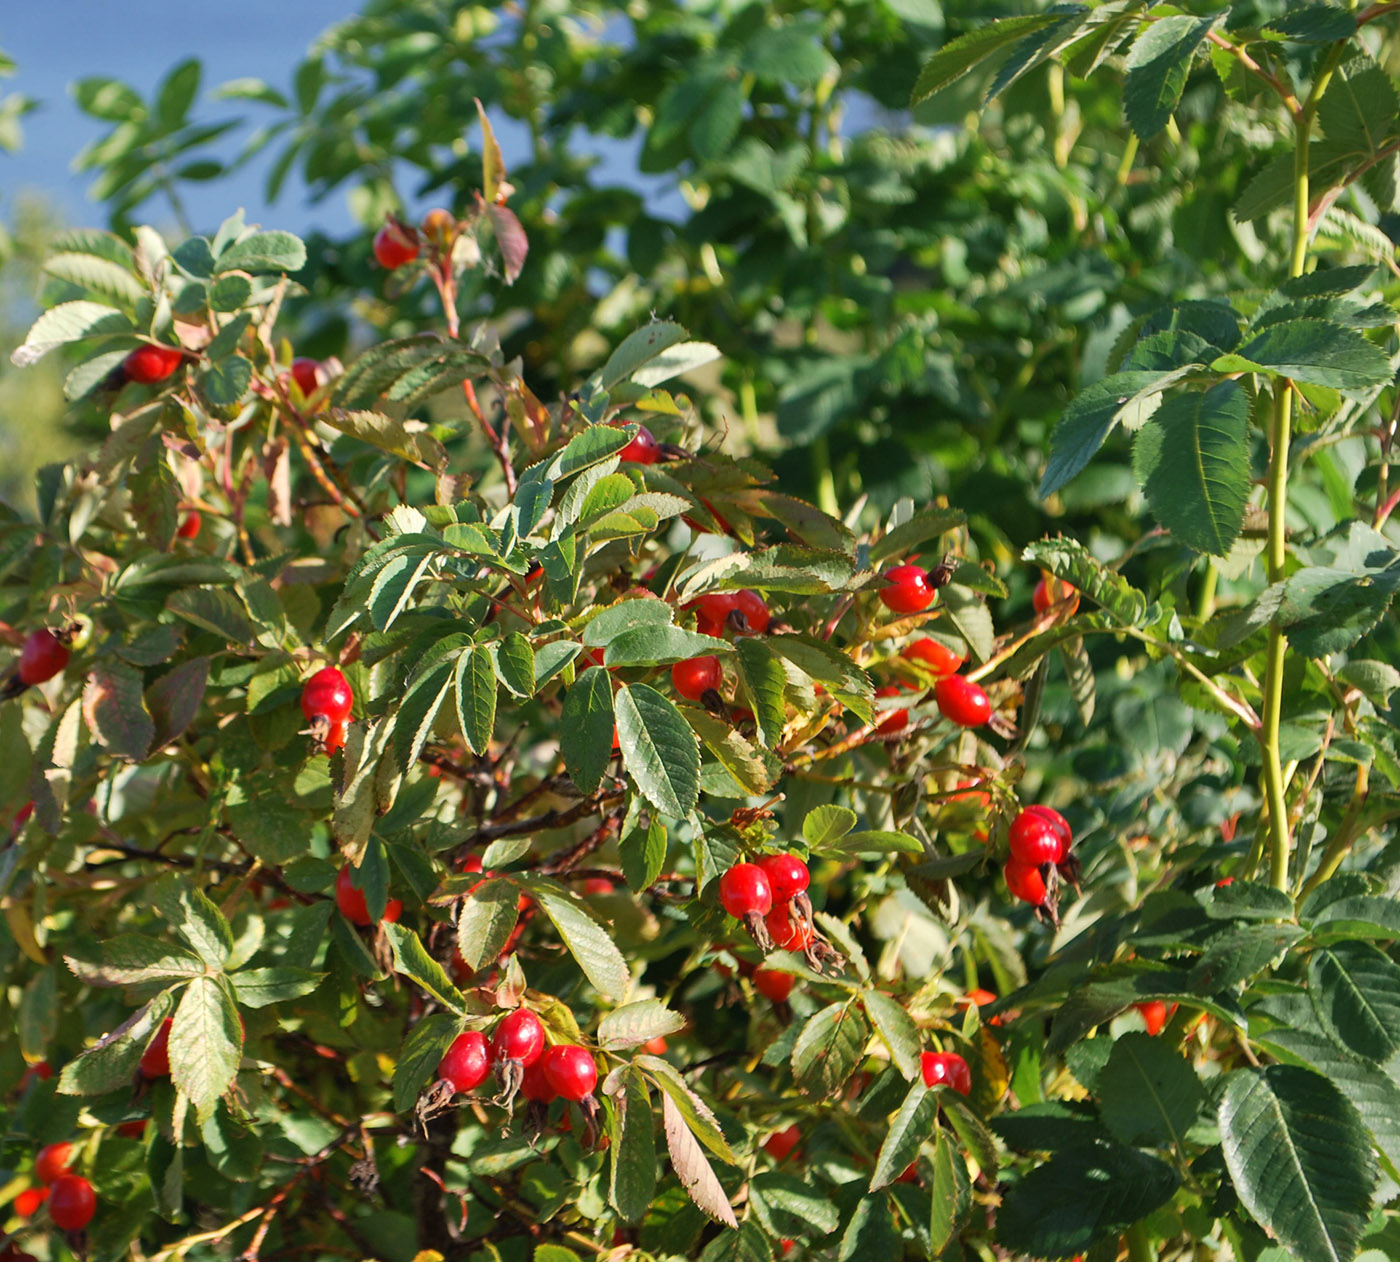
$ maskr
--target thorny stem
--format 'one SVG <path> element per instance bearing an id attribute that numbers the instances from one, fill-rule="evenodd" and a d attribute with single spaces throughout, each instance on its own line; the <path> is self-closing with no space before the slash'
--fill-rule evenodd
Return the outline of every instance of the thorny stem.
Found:
<path id="1" fill-rule="evenodd" d="M 506 428 L 504 423 L 499 430 L 489 421 L 480 405 L 473 382 L 468 378 L 462 382 L 463 394 L 470 409 L 476 418 L 500 465 L 508 494 L 513 496 L 516 490 L 517 481 L 510 455 Z"/>

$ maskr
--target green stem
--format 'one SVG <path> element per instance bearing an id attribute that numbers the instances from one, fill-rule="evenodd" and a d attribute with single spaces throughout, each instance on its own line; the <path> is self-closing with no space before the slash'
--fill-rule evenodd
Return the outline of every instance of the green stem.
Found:
<path id="1" fill-rule="evenodd" d="M 840 516 L 840 507 L 835 487 L 834 475 L 832 470 L 829 443 L 825 434 L 813 440 L 811 447 L 811 455 L 814 479 L 816 486 L 818 507 L 832 516 Z"/>
<path id="2" fill-rule="evenodd" d="M 1353 792 L 1346 813 L 1325 850 L 1317 868 L 1309 879 L 1303 884 L 1298 896 L 1299 900 L 1305 898 L 1334 874 L 1353 845 L 1361 830 L 1359 826 L 1360 815 L 1367 799 L 1369 788 L 1369 769 L 1363 765 L 1358 767 Z"/>
<path id="3" fill-rule="evenodd" d="M 1280 747 L 1280 730 L 1287 642 L 1280 626 L 1271 623 L 1268 631 L 1261 740 L 1264 785 L 1268 814 L 1268 843 L 1270 882 L 1279 890 L 1287 890 L 1291 840 Z M 1286 567 L 1286 516 L 1289 454 L 1292 427 L 1293 385 L 1282 377 L 1275 382 L 1270 430 L 1270 461 L 1267 488 L 1268 521 L 1267 572 L 1270 584 L 1283 581 Z M 1310 196 L 1309 153 L 1312 124 L 1318 104 L 1342 55 L 1343 45 L 1334 45 L 1321 68 L 1306 102 L 1295 118 L 1293 186 L 1293 233 L 1289 278 L 1303 275 L 1308 257 Z"/>
<path id="4" fill-rule="evenodd" d="M 1144 1223 L 1139 1222 L 1130 1227 L 1124 1234 L 1124 1240 L 1128 1253 L 1128 1262 L 1155 1262 L 1156 1255 L 1153 1251 L 1151 1240 Z"/>
<path id="5" fill-rule="evenodd" d="M 1209 619 L 1214 612 L 1218 586 L 1219 573 L 1214 561 L 1208 560 L 1200 591 L 1197 598 L 1196 616 L 1199 621 L 1203 622 Z"/>

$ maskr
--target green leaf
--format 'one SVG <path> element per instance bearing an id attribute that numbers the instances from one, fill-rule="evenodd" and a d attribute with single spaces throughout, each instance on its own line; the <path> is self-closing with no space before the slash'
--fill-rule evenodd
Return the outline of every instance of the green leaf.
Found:
<path id="1" fill-rule="evenodd" d="M 1305 383 L 1345 390 L 1357 390 L 1387 382 L 1391 376 L 1387 354 L 1356 330 L 1322 319 L 1297 319 L 1272 324 L 1246 339 L 1235 351 L 1216 360 L 1211 367 L 1220 372 L 1259 371 Z"/>
<path id="2" fill-rule="evenodd" d="M 639 893 L 651 886 L 659 876 L 664 866 L 667 850 L 667 832 L 660 819 L 653 816 L 646 827 L 635 827 L 619 842 L 619 857 L 624 875 L 630 887 Z"/>
<path id="3" fill-rule="evenodd" d="M 731 1165 L 738 1165 L 739 1161 L 726 1140 L 712 1111 L 702 1098 L 692 1090 L 675 1068 L 665 1060 L 649 1054 L 638 1054 L 633 1064 L 647 1072 L 666 1097 L 670 1099 L 681 1113 L 689 1128 L 712 1154 Z"/>
<path id="4" fill-rule="evenodd" d="M 840 1222 L 840 1214 L 823 1187 L 809 1183 L 797 1176 L 772 1171 L 756 1174 L 750 1183 L 755 1213 L 766 1230 L 779 1238 L 802 1235 L 825 1235 L 835 1231 Z"/>
<path id="5" fill-rule="evenodd" d="M 919 1032 L 907 1010 L 894 999 L 881 991 L 872 989 L 863 992 L 862 999 L 867 1016 L 890 1050 L 892 1059 L 900 1074 L 907 1080 L 913 1081 L 919 1077 L 921 1045 Z M 903 1172 L 903 1165 L 895 1173 Z"/>
<path id="6" fill-rule="evenodd" d="M 1227 1075 L 1219 1103 L 1218 1118 L 1224 1159 L 1236 1191 L 1247 1210 L 1264 1229 L 1297 1257 L 1324 1262 L 1350 1262 L 1366 1224 L 1377 1172 L 1369 1141 L 1354 1105 L 1324 1076 L 1286 1064 L 1237 1070 Z"/>
<path id="7" fill-rule="evenodd" d="M 923 1143 L 929 1139 L 937 1122 L 939 1110 L 938 1095 L 927 1088 L 922 1081 L 916 1081 L 910 1088 L 899 1110 L 893 1118 L 879 1153 L 868 1189 L 873 1193 L 893 1182 L 916 1158 Z"/>
<path id="8" fill-rule="evenodd" d="M 1368 943 L 1346 941 L 1314 951 L 1308 965 L 1308 991 L 1314 1010 L 1324 1030 L 1341 1046 L 1362 1058 L 1395 1069 L 1400 1069 L 1400 967 L 1384 952 Z"/>
<path id="9" fill-rule="evenodd" d="M 893 1223 L 888 1194 L 863 1196 L 859 1201 L 842 1237 L 837 1257 L 838 1262 L 866 1262 L 870 1259 L 894 1259 L 902 1256 L 903 1242 Z"/>
<path id="10" fill-rule="evenodd" d="M 647 685 L 635 684 L 620 689 L 615 699 L 617 727 L 624 765 L 643 795 L 662 813 L 677 818 L 687 816 L 697 802 L 699 787 L 700 757 L 694 733 L 673 703 L 661 693 Z"/>
<path id="11" fill-rule="evenodd" d="M 66 1064 L 59 1079 L 57 1092 L 67 1095 L 100 1095 L 120 1088 L 129 1091 L 143 1052 L 174 1003 L 172 992 L 165 992 Z"/>
<path id="12" fill-rule="evenodd" d="M 1038 14 L 1004 18 L 957 37 L 942 48 L 923 66 L 912 90 L 910 105 L 917 105 L 960 79 L 981 63 L 1025 37 L 1057 22 L 1058 14 Z"/>
<path id="13" fill-rule="evenodd" d="M 1109 569 L 1094 557 L 1083 544 L 1075 540 L 1062 537 L 1037 541 L 1027 546 L 1022 553 L 1023 559 L 1070 583 L 1086 597 L 1100 605 L 1115 621 L 1127 626 L 1139 626 L 1147 612 L 1147 598 L 1118 573 Z"/>
<path id="14" fill-rule="evenodd" d="M 769 791 L 781 773 L 781 758 L 750 743 L 726 722 L 694 706 L 682 708 L 683 715 L 706 747 L 741 788 L 751 794 L 760 795 Z"/>
<path id="15" fill-rule="evenodd" d="M 1135 42 L 1126 59 L 1126 73 L 1123 94 L 1125 116 L 1140 139 L 1150 139 L 1165 127 L 1181 98 L 1195 54 L 1211 30 L 1221 19 L 1220 15 L 1200 19 L 1184 15 L 1163 17 L 1149 24 Z"/>
<path id="16" fill-rule="evenodd" d="M 631 630 L 648 627 L 664 627 L 672 624 L 674 613 L 672 606 L 664 601 L 648 598 L 635 598 L 622 601 L 598 612 L 584 627 L 582 637 L 584 645 L 590 647 L 606 647 L 615 638 Z"/>
<path id="17" fill-rule="evenodd" d="M 83 711 L 93 737 L 113 754 L 133 762 L 140 762 L 146 758 L 155 734 L 155 725 L 146 707 L 143 692 L 143 679 L 139 670 L 119 662 L 99 659 L 90 670 L 83 692 Z"/>
<path id="18" fill-rule="evenodd" d="M 939 1256 L 966 1220 L 971 1207 L 971 1187 L 964 1159 L 956 1149 L 948 1133 L 940 1129 L 936 1134 L 932 1183 L 932 1204 L 930 1222 L 930 1233 L 933 1255 Z"/>
<path id="19" fill-rule="evenodd" d="M 614 1106 L 610 1120 L 612 1161 L 609 1188 L 609 1201 L 628 1222 L 639 1222 L 650 1207 L 655 1196 L 657 1173 L 653 1114 L 646 1080 L 638 1069 L 630 1066 L 621 1079 L 620 1089 L 613 1097 Z"/>
<path id="20" fill-rule="evenodd" d="M 447 460 L 446 450 L 421 422 L 394 419 L 374 411 L 355 411 L 332 408 L 319 413 L 317 419 L 352 437 L 381 449 L 404 460 L 434 471 L 445 467 Z"/>
<path id="21" fill-rule="evenodd" d="M 235 407 L 244 397 L 252 380 L 252 364 L 240 355 L 230 355 L 203 364 L 200 376 L 201 386 L 210 403 L 218 407 Z"/>
<path id="22" fill-rule="evenodd" d="M 19 367 L 31 366 L 52 350 L 69 343 L 100 335 L 133 331 L 134 325 L 128 316 L 108 305 L 87 300 L 78 300 L 59 304 L 45 311 L 31 327 L 24 341 L 11 355 L 11 362 Z"/>
<path id="23" fill-rule="evenodd" d="M 178 617 L 219 637 L 229 644 L 243 649 L 254 642 L 257 633 L 242 604 L 232 593 L 222 588 L 204 586 L 180 588 L 167 597 L 166 608 Z"/>
<path id="24" fill-rule="evenodd" d="M 455 676 L 455 693 L 459 726 L 471 752 L 478 756 L 483 755 L 489 746 L 493 732 L 497 698 L 497 683 L 492 656 L 488 648 L 480 645 L 463 653 L 457 660 Z"/>
<path id="25" fill-rule="evenodd" d="M 804 819 L 802 827 L 803 837 L 813 850 L 822 850 L 835 845 L 853 829 L 858 821 L 856 813 L 847 807 L 831 804 L 827 804 L 811 809 Z"/>
<path id="26" fill-rule="evenodd" d="M 220 1098 L 233 1082 L 242 1048 L 242 1034 L 237 1012 L 227 992 L 214 978 L 201 976 L 193 979 L 187 986 L 175 1012 L 169 1038 L 171 1076 L 175 1086 L 189 1098 L 201 1120 L 210 1116 Z"/>
<path id="27" fill-rule="evenodd" d="M 182 735 L 194 720 L 204 697 L 210 664 L 209 657 L 197 657 L 181 663 L 146 689 L 145 702 L 154 723 L 153 748 L 160 748 Z"/>
<path id="28" fill-rule="evenodd" d="M 155 101 L 156 122 L 166 131 L 173 131 L 186 124 L 189 108 L 197 95 L 202 73 L 202 64 L 197 58 L 188 58 L 176 64 L 167 74 L 158 88 Z"/>
<path id="29" fill-rule="evenodd" d="M 613 750 L 614 708 L 611 675 L 603 668 L 591 667 L 579 676 L 564 698 L 560 723 L 560 751 L 567 769 L 576 786 L 585 793 L 592 793 L 597 789 L 611 759 Z"/>
<path id="30" fill-rule="evenodd" d="M 660 999 L 646 999 L 624 1005 L 605 1015 L 598 1026 L 598 1044 L 605 1050 L 618 1050 L 643 1044 L 654 1038 L 674 1033 L 685 1026 L 685 1018 L 668 1007 Z"/>
<path id="31" fill-rule="evenodd" d="M 637 370 L 650 363 L 665 351 L 687 339 L 686 331 L 679 325 L 667 322 L 654 322 L 632 333 L 614 350 L 599 373 L 599 384 L 605 391 L 630 378 Z"/>
<path id="32" fill-rule="evenodd" d="M 283 231 L 256 231 L 246 236 L 223 251 L 217 259 L 216 270 L 220 272 L 245 271 L 256 273 L 275 272 L 297 273 L 305 264 L 307 256 L 305 244 L 293 234 Z"/>
<path id="33" fill-rule="evenodd" d="M 514 883 L 503 879 L 486 879 L 461 901 L 458 913 L 457 936 L 458 948 L 467 966 L 474 971 L 479 971 L 497 959 L 518 922 L 518 889 Z"/>
<path id="34" fill-rule="evenodd" d="M 511 632 L 497 645 L 493 659 L 497 675 L 506 688 L 517 697 L 527 698 L 533 695 L 535 678 L 534 655 L 529 640 L 520 632 Z"/>
<path id="35" fill-rule="evenodd" d="M 454 687 L 455 661 L 450 656 L 432 667 L 412 685 L 392 716 L 392 747 L 396 764 L 401 774 L 405 774 L 416 762 L 432 732 L 437 718 Z"/>
<path id="36" fill-rule="evenodd" d="M 646 624 L 621 631 L 607 642 L 605 662 L 608 667 L 646 666 L 666 664 L 726 651 L 728 645 L 711 637 L 670 625 Z"/>
<path id="37" fill-rule="evenodd" d="M 120 986 L 137 985 L 160 981 L 186 981 L 207 971 L 204 961 L 193 953 L 151 937 L 135 934 L 122 934 L 101 944 L 98 960 L 92 961 L 69 955 L 63 957 L 70 971 L 85 984 L 96 986 Z"/>
<path id="38" fill-rule="evenodd" d="M 898 853 L 921 855 L 925 853 L 923 843 L 910 834 L 889 830 L 858 830 L 843 837 L 832 846 L 825 848 L 829 851 L 844 854 L 871 854 Z"/>
<path id="39" fill-rule="evenodd" d="M 1240 533 L 1252 484 L 1248 445 L 1250 399 L 1236 381 L 1225 381 L 1202 393 L 1181 394 L 1166 400 L 1138 434 L 1134 448 L 1134 474 L 1146 494 L 1154 516 L 1179 540 L 1199 552 L 1226 557 Z"/>
<path id="40" fill-rule="evenodd" d="M 279 965 L 272 967 L 242 970 L 231 977 L 238 1004 L 255 1009 L 301 997 L 312 992 L 327 975 L 323 972 L 316 972 L 306 969 Z"/>
<path id="41" fill-rule="evenodd" d="M 548 888 L 533 880 L 527 884 L 542 909 L 554 924 L 564 944 L 594 988 L 607 997 L 619 999 L 625 995 L 630 985 L 630 973 L 626 962 L 608 930 L 592 918 L 582 903 L 556 887 Z"/>
<path id="42" fill-rule="evenodd" d="M 1040 498 L 1047 498 L 1061 489 L 1084 469 L 1122 417 L 1132 409 L 1142 409 L 1146 403 L 1180 378 L 1193 371 L 1192 365 L 1165 372 L 1136 370 L 1121 372 L 1102 379 L 1080 391 L 1057 423 L 1052 434 L 1050 454 L 1039 487 Z"/>
<path id="43" fill-rule="evenodd" d="M 76 286 L 84 288 L 125 308 L 132 308 L 145 294 L 144 288 L 127 267 L 119 262 L 87 253 L 59 251 L 51 254 L 44 260 L 43 271 Z"/>
<path id="44" fill-rule="evenodd" d="M 996 1239 L 1003 1247 L 1023 1256 L 1062 1258 L 1088 1250 L 1095 1242 L 1116 1235 L 1169 1200 L 1180 1181 L 1174 1169 L 1159 1159 L 1136 1149 L 1115 1144 L 1095 1143 L 1058 1152 L 1013 1185 L 1004 1198 L 996 1223 Z"/>
<path id="45" fill-rule="evenodd" d="M 1165 1040 L 1131 1032 L 1116 1040 L 1108 1061 L 1097 1080 L 1101 1118 L 1119 1141 L 1132 1146 L 1172 1147 L 1184 1153 L 1186 1132 L 1196 1120 L 1205 1098 L 1204 1089 L 1188 1061 L 1176 1053 Z"/>
<path id="46" fill-rule="evenodd" d="M 793 1046 L 792 1057 L 793 1075 L 799 1086 L 810 1095 L 823 1100 L 832 1099 L 859 1063 L 870 1030 L 857 1004 L 849 1000 L 834 1003 L 819 1012 L 806 1023 Z"/>
<path id="47" fill-rule="evenodd" d="M 698 369 L 722 357 L 722 353 L 718 347 L 706 342 L 686 341 L 669 348 L 657 355 L 642 368 L 632 374 L 632 379 L 636 384 L 651 389 L 673 378 Z"/>
<path id="48" fill-rule="evenodd" d="M 785 717 L 784 693 L 786 674 L 781 663 L 764 641 L 757 637 L 741 637 L 736 642 L 739 664 L 739 682 L 753 709 L 761 742 L 768 748 L 775 747 L 782 733 Z"/>
<path id="49" fill-rule="evenodd" d="M 232 786 L 225 809 L 229 825 L 238 841 L 266 865 L 278 866 L 309 852 L 313 820 L 307 812 L 297 809 L 278 795 L 253 792 L 249 797 L 241 781 Z"/>
<path id="50" fill-rule="evenodd" d="M 210 969 L 217 970 L 224 966 L 232 951 L 234 940 L 230 926 L 220 909 L 199 889 L 190 884 L 186 879 L 167 872 L 151 889 L 151 896 L 161 914 L 185 939 Z"/>
<path id="51" fill-rule="evenodd" d="M 441 1060 L 461 1030 L 461 1023 L 455 1015 L 444 1013 L 432 1013 L 414 1023 L 408 1034 L 395 1065 L 393 1080 L 394 1106 L 396 1111 L 405 1112 L 411 1108 L 422 1092 L 436 1077 Z"/>
<path id="52" fill-rule="evenodd" d="M 410 978 L 440 1004 L 459 1013 L 465 1012 L 466 1003 L 462 994 L 448 977 L 441 964 L 429 955 L 415 931 L 411 928 L 397 923 L 383 922 L 382 928 L 392 949 L 396 971 Z"/>

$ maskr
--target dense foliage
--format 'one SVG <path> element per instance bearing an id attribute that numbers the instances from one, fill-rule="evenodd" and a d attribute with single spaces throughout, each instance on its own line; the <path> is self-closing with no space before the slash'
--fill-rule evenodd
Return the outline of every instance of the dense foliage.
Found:
<path id="1" fill-rule="evenodd" d="M 43 470 L 36 517 L 0 521 L 0 592 L 15 658 L 0 703 L 4 997 L 17 1036 L 0 1046 L 13 1247 L 50 1257 L 432 1256 L 565 1262 L 572 1258 L 1338 1258 L 1400 1256 L 1400 931 L 1394 590 L 1400 581 L 1389 458 L 1397 422 L 1395 7 L 1026 5 L 994 22 L 917 0 L 772 7 L 631 6 L 502 8 L 384 2 L 333 31 L 297 75 L 293 102 L 250 80 L 223 91 L 281 112 L 259 139 L 324 192 L 353 181 L 367 231 L 347 244 L 227 222 L 176 242 L 128 222 L 150 196 L 223 171 L 203 150 L 228 128 L 193 119 L 199 66 L 179 66 L 149 100 L 112 80 L 79 85 L 84 106 L 115 126 L 87 155 L 118 230 L 65 233 L 47 259 L 46 309 L 13 356 L 19 366 L 62 357 L 75 426 L 96 438 L 89 459 Z M 669 220 L 636 191 L 602 186 L 575 144 L 577 129 L 641 140 L 641 170 L 677 180 L 691 212 Z M 843 116 L 913 103 L 915 121 L 976 124 L 847 128 Z M 406 167 L 449 209 L 409 215 L 393 191 Z M 524 122 L 522 162 L 508 170 L 491 118 Z"/>

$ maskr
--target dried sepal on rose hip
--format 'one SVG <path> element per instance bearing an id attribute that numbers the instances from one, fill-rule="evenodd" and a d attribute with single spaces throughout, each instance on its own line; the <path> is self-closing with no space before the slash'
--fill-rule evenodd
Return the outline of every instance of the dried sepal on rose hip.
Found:
<path id="1" fill-rule="evenodd" d="M 495 1102 L 510 1111 L 521 1087 L 524 1071 L 540 1059 L 545 1049 L 545 1033 L 543 1025 L 534 1012 L 523 1008 L 517 1008 L 507 1013 L 498 1024 L 491 1038 L 491 1056 L 502 1089 Z"/>
<path id="2" fill-rule="evenodd" d="M 810 885 L 810 872 L 805 862 L 792 853 L 763 855 L 755 861 L 768 877 L 774 903 L 790 903 L 798 917 L 811 924 L 813 916 L 812 906 L 807 891 Z"/>
<path id="3" fill-rule="evenodd" d="M 801 917 L 791 901 L 774 904 L 765 919 L 765 927 L 776 948 L 802 955 L 810 968 L 816 973 L 837 972 L 844 967 L 845 959 L 817 929 L 811 919 Z"/>
<path id="4" fill-rule="evenodd" d="M 720 902 L 726 912 L 741 921 L 760 949 L 766 953 L 774 947 L 764 920 L 773 906 L 773 892 L 768 876 L 761 867 L 754 863 L 742 862 L 731 867 L 720 877 L 719 888 Z"/>

